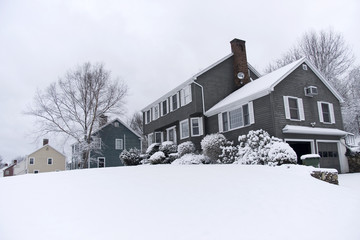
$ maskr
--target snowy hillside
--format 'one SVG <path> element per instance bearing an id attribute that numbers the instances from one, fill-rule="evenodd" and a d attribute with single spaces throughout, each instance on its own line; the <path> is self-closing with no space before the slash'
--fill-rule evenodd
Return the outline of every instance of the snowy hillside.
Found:
<path id="1" fill-rule="evenodd" d="M 129 239 L 142 240 L 146 239 L 167 240 L 182 239 L 207 240 L 248 239 L 275 240 L 284 239 L 291 240 L 318 239 L 335 239 L 359 240 L 358 221 L 360 214 L 360 191 L 354 190 L 355 183 L 342 185 L 342 177 L 339 186 L 326 183 L 311 177 L 308 173 L 308 167 L 291 166 L 290 168 L 282 167 L 232 165 L 207 165 L 187 166 L 160 165 L 154 166 L 123 167 L 103 169 L 95 169 L 0 178 L 1 201 L 0 208 L 0 240 L 41 239 L 88 239 Z M 352 175 L 350 181 L 359 183 L 360 175 Z"/>

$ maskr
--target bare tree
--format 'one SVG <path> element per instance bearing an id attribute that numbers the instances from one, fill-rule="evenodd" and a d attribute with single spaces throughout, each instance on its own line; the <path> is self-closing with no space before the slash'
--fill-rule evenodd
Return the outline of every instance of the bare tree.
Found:
<path id="1" fill-rule="evenodd" d="M 3 159 L 1 155 L 0 156 L 0 168 L 4 167 L 3 166 Z"/>
<path id="2" fill-rule="evenodd" d="M 351 70 L 348 76 L 346 87 L 345 103 L 343 105 L 343 114 L 345 129 L 350 132 L 354 133 L 356 136 L 360 136 L 360 101 L 359 103 L 360 95 L 360 65 Z"/>
<path id="3" fill-rule="evenodd" d="M 124 82 L 111 80 L 110 71 L 104 69 L 103 64 L 97 64 L 86 63 L 68 72 L 63 78 L 53 83 L 44 91 L 37 90 L 34 105 L 25 113 L 34 116 L 38 118 L 39 128 L 41 134 L 56 133 L 63 134 L 74 139 L 81 147 L 80 149 L 82 162 L 81 167 L 86 167 L 92 149 L 96 148 L 96 144 L 93 140 L 93 133 L 102 116 L 110 113 L 117 114 L 123 114 L 125 109 L 124 104 L 124 99 L 127 94 L 127 87 Z"/>
<path id="4" fill-rule="evenodd" d="M 333 31 L 332 29 L 326 30 L 328 31 L 323 30 L 319 32 L 311 31 L 305 33 L 299 41 L 298 44 L 291 49 L 279 59 L 275 63 L 269 64 L 265 71 L 266 72 L 270 72 L 302 57 L 307 57 L 310 61 L 325 77 L 329 82 L 337 88 L 339 88 L 339 79 L 342 79 L 353 63 L 354 61 L 354 57 L 350 48 L 346 43 L 342 35 Z"/>
<path id="5" fill-rule="evenodd" d="M 131 119 L 129 119 L 128 123 L 130 127 L 131 128 L 137 133 L 141 136 L 142 144 L 142 149 L 146 149 L 147 147 L 147 138 L 148 137 L 144 136 L 143 129 L 143 114 L 142 116 L 141 112 L 136 112 L 132 115 Z"/>

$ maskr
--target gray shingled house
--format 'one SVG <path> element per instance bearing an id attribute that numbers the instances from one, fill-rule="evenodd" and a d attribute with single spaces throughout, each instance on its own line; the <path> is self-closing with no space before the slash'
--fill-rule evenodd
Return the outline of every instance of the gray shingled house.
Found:
<path id="1" fill-rule="evenodd" d="M 247 62 L 245 40 L 234 39 L 230 42 L 232 53 L 202 71 L 150 104 L 142 110 L 144 121 L 144 133 L 148 138 L 148 143 L 167 141 L 173 141 L 178 144 L 185 141 L 192 141 L 200 150 L 200 141 L 207 134 L 221 132 L 228 139 L 237 143 L 239 135 L 247 134 L 251 130 L 264 129 L 272 135 L 285 140 L 296 152 L 298 156 L 309 153 L 318 153 L 321 157 L 320 167 L 327 167 L 336 168 L 340 172 L 348 172 L 348 164 L 345 155 L 345 141 L 348 133 L 344 131 L 340 104 L 344 100 L 314 66 L 305 58 L 300 59 L 269 74 L 262 76 Z"/>

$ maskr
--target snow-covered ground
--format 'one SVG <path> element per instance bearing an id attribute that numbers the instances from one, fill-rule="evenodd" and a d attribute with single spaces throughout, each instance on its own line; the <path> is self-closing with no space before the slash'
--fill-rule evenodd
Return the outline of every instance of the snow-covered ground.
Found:
<path id="1" fill-rule="evenodd" d="M 360 174 L 341 175 L 339 186 L 320 181 L 309 176 L 309 167 L 294 166 L 288 167 L 279 167 L 232 165 L 165 165 L 151 166 L 144 166 L 81 170 L 0 178 L 0 240 L 45 239 L 107 239 L 138 240 L 151 239 L 162 240 L 191 239 L 202 240 L 253 239 L 270 240 L 289 239 L 293 240 L 316 239 L 336 240 L 340 239 L 355 240 L 360 239 L 359 223 L 360 209 Z"/>

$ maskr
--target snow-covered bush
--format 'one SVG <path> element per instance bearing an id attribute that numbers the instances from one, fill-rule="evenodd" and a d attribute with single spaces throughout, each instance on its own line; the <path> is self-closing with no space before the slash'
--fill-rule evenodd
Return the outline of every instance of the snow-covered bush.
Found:
<path id="1" fill-rule="evenodd" d="M 221 134 L 217 133 L 213 134 L 211 134 L 204 137 L 201 142 L 201 147 L 203 151 L 203 154 L 209 158 L 211 163 L 216 163 L 220 156 L 222 152 L 221 146 L 224 146 L 226 142 L 226 138 Z"/>
<path id="2" fill-rule="evenodd" d="M 186 154 L 190 153 L 194 153 L 195 151 L 195 145 L 190 141 L 186 141 L 186 142 L 179 144 L 177 150 L 179 158 L 180 157 L 181 157 Z"/>
<path id="3" fill-rule="evenodd" d="M 233 143 L 233 142 L 227 141 L 225 145 L 220 147 L 222 151 L 221 155 L 219 157 L 219 163 L 226 164 L 231 164 L 235 162 L 233 161 L 236 161 L 238 151 L 238 147 L 234 146 Z"/>
<path id="4" fill-rule="evenodd" d="M 165 159 L 165 154 L 161 151 L 157 151 L 159 152 L 156 152 L 152 155 L 151 156 L 149 159 L 149 162 L 152 164 L 162 164 Z"/>
<path id="5" fill-rule="evenodd" d="M 150 156 L 154 154 L 155 152 L 159 151 L 160 144 L 158 143 L 154 143 L 152 144 L 147 148 L 146 153 L 147 154 Z"/>
<path id="6" fill-rule="evenodd" d="M 136 149 L 130 149 L 129 151 L 125 150 L 123 150 L 119 157 L 123 162 L 125 166 L 139 165 L 141 160 L 140 156 L 140 152 L 139 150 L 135 148 Z"/>
<path id="7" fill-rule="evenodd" d="M 272 165 L 272 166 L 276 165 L 287 164 L 296 164 L 297 162 L 297 156 L 295 152 L 290 146 L 288 143 L 282 142 L 273 142 L 268 153 L 268 165 Z"/>
<path id="8" fill-rule="evenodd" d="M 206 156 L 202 155 L 198 155 L 191 153 L 190 153 L 183 155 L 181 158 L 177 159 L 176 160 L 172 162 L 172 164 L 177 165 L 185 165 L 202 164 L 208 162 L 208 158 Z"/>
<path id="9" fill-rule="evenodd" d="M 164 142 L 160 145 L 159 150 L 160 151 L 164 152 L 165 156 L 167 156 L 167 157 L 172 153 L 176 153 L 177 151 L 177 145 L 175 144 L 171 141 L 166 141 Z"/>
<path id="10" fill-rule="evenodd" d="M 285 143 L 280 139 L 270 136 L 265 130 L 259 129 L 261 130 L 251 131 L 247 134 L 239 137 L 239 142 L 237 163 L 244 164 L 276 165 L 279 165 L 285 163 L 296 163 L 297 159 L 296 153 L 293 150 L 287 143 Z"/>

